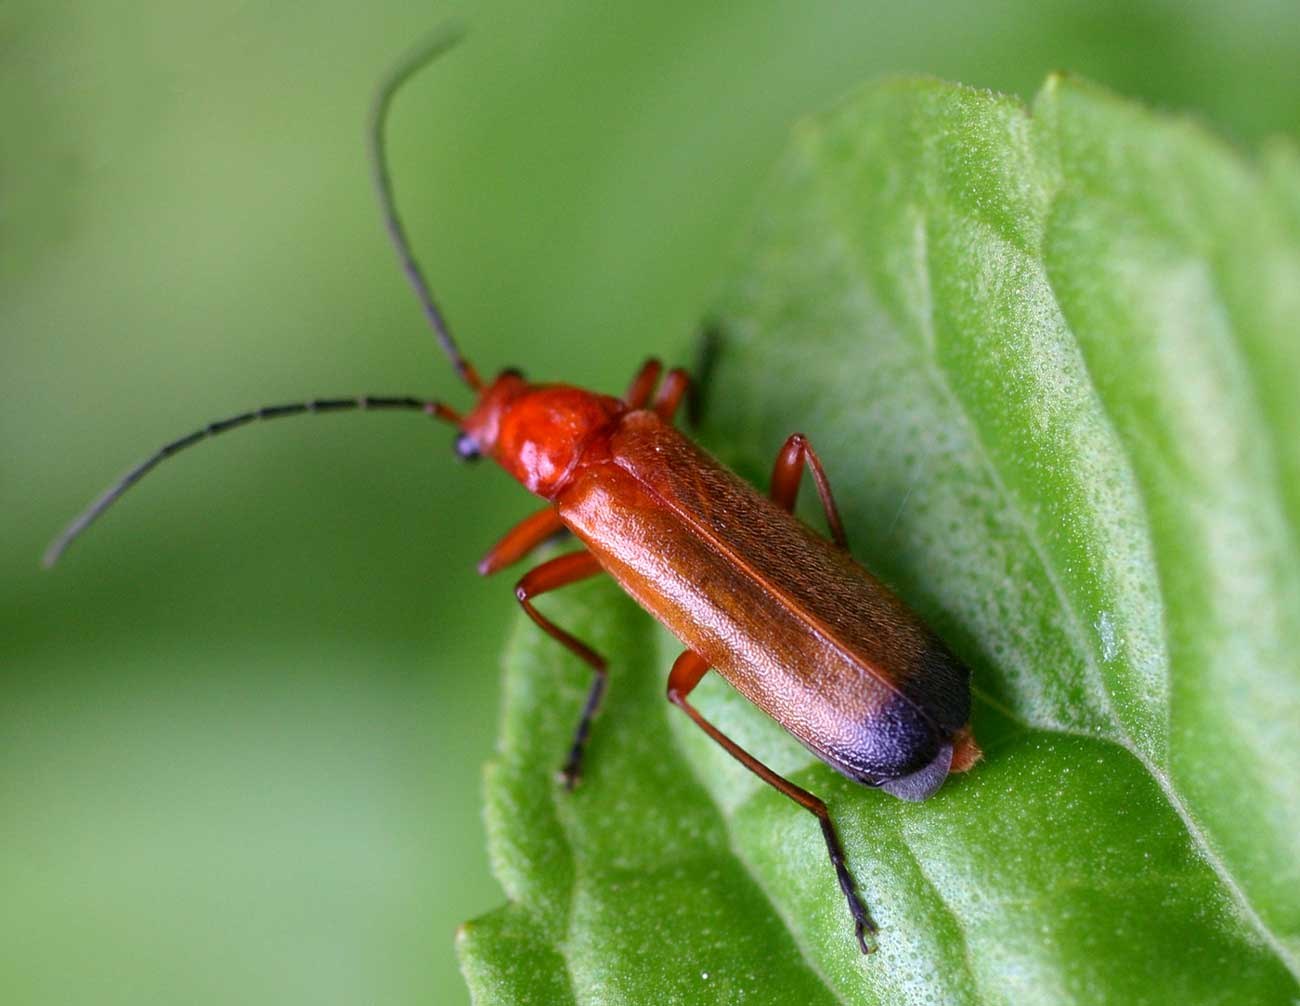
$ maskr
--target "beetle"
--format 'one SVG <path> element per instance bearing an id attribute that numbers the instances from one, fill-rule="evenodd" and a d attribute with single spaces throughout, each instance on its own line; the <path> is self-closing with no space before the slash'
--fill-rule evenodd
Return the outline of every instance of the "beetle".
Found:
<path id="1" fill-rule="evenodd" d="M 536 609 L 536 597 L 596 575 L 608 574 L 686 647 L 669 670 L 666 697 L 741 764 L 817 818 L 863 954 L 871 951 L 866 935 L 877 931 L 847 866 L 833 821 L 823 800 L 770 769 L 705 718 L 689 698 L 711 668 L 830 767 L 857 782 L 909 801 L 925 800 L 954 772 L 966 771 L 981 755 L 970 729 L 970 672 L 934 632 L 852 556 L 823 464 L 807 436 L 793 433 L 777 453 L 768 495 L 759 493 L 681 433 L 673 421 L 692 383 L 686 371 L 647 361 L 620 398 L 564 384 L 535 384 L 511 368 L 487 382 L 461 353 L 416 259 L 396 209 L 385 143 L 388 108 L 405 81 L 456 42 L 459 32 L 444 29 L 401 61 L 380 84 L 369 118 L 369 150 L 383 217 L 400 262 L 445 355 L 476 401 L 463 415 L 445 403 L 412 396 L 326 398 L 247 411 L 205 426 L 160 448 L 101 495 L 57 537 L 44 556 L 47 567 L 120 496 L 161 461 L 199 441 L 260 419 L 357 409 L 417 410 L 456 427 L 455 453 L 465 461 L 487 456 L 546 504 L 503 536 L 478 564 L 481 575 L 493 574 L 522 560 L 559 532 L 570 531 L 582 547 L 541 563 L 517 580 L 516 600 L 537 626 L 588 665 L 594 676 L 559 777 L 570 790 L 577 784 L 593 718 L 601 704 L 607 681 L 607 659 Z M 810 470 L 831 535 L 821 537 L 792 514 L 805 469 Z"/>

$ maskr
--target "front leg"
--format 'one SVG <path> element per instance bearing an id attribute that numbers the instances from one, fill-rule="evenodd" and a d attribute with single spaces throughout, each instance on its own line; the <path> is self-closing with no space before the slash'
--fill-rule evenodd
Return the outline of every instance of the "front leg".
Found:
<path id="1" fill-rule="evenodd" d="M 651 408 L 664 422 L 672 423 L 676 413 L 691 384 L 689 375 L 683 368 L 673 368 L 659 385 L 662 366 L 658 360 L 651 358 L 644 363 L 623 397 L 624 403 L 631 409 Z M 657 394 L 653 394 L 658 383 Z"/>
<path id="2" fill-rule="evenodd" d="M 580 776 L 581 762 L 592 719 L 599 706 L 607 679 L 606 661 L 601 655 L 537 611 L 531 602 L 532 598 L 591 577 L 603 570 L 592 553 L 584 551 L 557 557 L 541 564 L 522 577 L 516 587 L 516 597 L 526 613 L 545 632 L 589 665 L 595 674 L 568 756 L 560 772 L 560 777 L 567 789 L 573 790 Z"/>
<path id="3" fill-rule="evenodd" d="M 638 410 L 644 408 L 649 401 L 658 382 L 662 371 L 662 365 L 656 358 L 649 358 L 644 363 L 634 378 L 623 398 L 624 403 L 631 409 Z"/>
<path id="4" fill-rule="evenodd" d="M 653 402 L 653 409 L 660 418 L 667 423 L 673 423 L 679 406 L 690 389 L 691 380 L 687 371 L 682 368 L 674 368 L 664 379 Z"/>
<path id="5" fill-rule="evenodd" d="M 506 533 L 478 564 L 478 572 L 482 575 L 489 575 L 524 558 L 564 527 L 557 510 L 550 505 L 523 519 Z"/>

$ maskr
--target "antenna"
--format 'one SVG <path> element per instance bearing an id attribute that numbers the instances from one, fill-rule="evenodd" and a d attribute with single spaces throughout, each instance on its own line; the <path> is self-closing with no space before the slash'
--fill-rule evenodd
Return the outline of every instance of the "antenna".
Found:
<path id="1" fill-rule="evenodd" d="M 42 562 L 46 568 L 52 567 L 72 542 L 79 536 L 132 486 L 163 460 L 208 438 L 257 420 L 280 418 L 286 416 L 355 410 L 401 410 L 420 411 L 433 417 L 458 424 L 461 417 L 441 403 L 406 396 L 400 397 L 361 396 L 353 398 L 321 399 L 283 405 L 263 407 L 213 422 L 167 444 L 133 468 L 99 497 L 54 540 L 44 554 Z"/>
<path id="2" fill-rule="evenodd" d="M 461 379 L 475 392 L 482 391 L 482 382 L 472 365 L 460 354 L 416 260 L 396 210 L 384 141 L 388 108 L 394 95 L 409 78 L 439 55 L 451 48 L 463 34 L 454 22 L 440 28 L 398 62 L 381 83 L 370 112 L 369 151 L 384 220 L 403 267 L 443 349 Z M 320 399 L 284 405 L 262 407 L 214 422 L 167 444 L 126 473 L 65 528 L 44 553 L 43 564 L 47 568 L 55 564 L 70 544 L 139 480 L 166 458 L 210 437 L 257 420 L 278 418 L 294 415 L 353 410 L 399 410 L 420 411 L 439 419 L 459 425 L 461 416 L 442 403 L 410 397 L 362 396 L 354 398 Z"/>
<path id="3" fill-rule="evenodd" d="M 381 82 L 372 104 L 369 129 L 369 147 L 373 177 L 385 225 L 404 271 L 441 346 L 460 378 L 476 393 L 482 391 L 482 382 L 476 370 L 462 355 L 416 259 L 409 239 L 397 211 L 387 156 L 385 133 L 389 108 L 394 97 L 406 82 L 435 59 L 453 47 L 464 34 L 458 23 L 452 22 L 441 27 L 415 47 L 392 68 Z"/>

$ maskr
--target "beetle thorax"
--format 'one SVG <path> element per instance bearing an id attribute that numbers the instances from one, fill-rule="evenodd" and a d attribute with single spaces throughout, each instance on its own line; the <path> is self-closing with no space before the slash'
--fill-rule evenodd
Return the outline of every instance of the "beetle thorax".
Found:
<path id="1" fill-rule="evenodd" d="M 620 400 L 566 385 L 528 385 L 516 377 L 504 387 L 501 379 L 486 391 L 478 407 L 465 420 L 463 427 L 479 444 L 482 450 L 490 455 L 531 492 L 548 499 L 561 491 L 585 454 L 603 440 L 614 421 L 626 408 Z"/>

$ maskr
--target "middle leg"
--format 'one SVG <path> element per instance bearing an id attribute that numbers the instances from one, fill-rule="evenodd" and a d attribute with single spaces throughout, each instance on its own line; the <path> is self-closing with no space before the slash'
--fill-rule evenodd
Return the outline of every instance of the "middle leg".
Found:
<path id="1" fill-rule="evenodd" d="M 818 456 L 805 435 L 796 432 L 788 438 L 778 454 L 772 474 L 770 494 L 773 501 L 789 512 L 793 512 L 805 464 L 811 470 L 833 541 L 843 550 L 848 551 L 847 537 L 824 469 Z"/>

